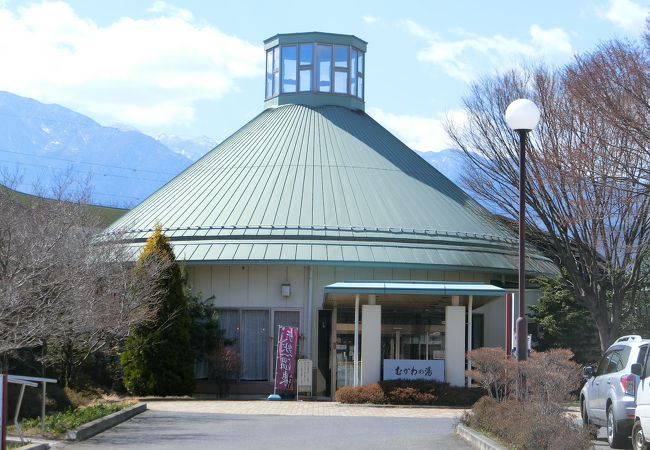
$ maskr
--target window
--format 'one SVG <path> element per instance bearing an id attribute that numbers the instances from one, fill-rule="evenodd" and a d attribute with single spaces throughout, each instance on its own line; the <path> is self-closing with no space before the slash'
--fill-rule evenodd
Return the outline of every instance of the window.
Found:
<path id="1" fill-rule="evenodd" d="M 318 59 L 317 74 L 318 92 L 331 92 L 331 73 L 332 47 L 328 45 L 318 45 L 317 47 Z"/>
<path id="2" fill-rule="evenodd" d="M 299 92 L 307 92 L 312 90 L 313 66 L 313 44 L 301 44 L 299 47 Z"/>
<path id="3" fill-rule="evenodd" d="M 338 45 L 334 47 L 335 51 L 334 78 L 334 93 L 345 94 L 348 94 L 349 63 L 348 59 L 349 55 L 349 47 Z"/>
<path id="4" fill-rule="evenodd" d="M 297 91 L 296 61 L 296 46 L 283 46 L 281 50 L 282 56 L 282 93 L 292 93 Z"/>
<path id="5" fill-rule="evenodd" d="M 353 96 L 363 99 L 364 93 L 363 79 L 364 53 L 349 45 L 338 45 L 307 43 L 306 44 L 280 45 L 268 50 L 266 56 L 265 98 L 269 99 L 282 93 L 311 92 L 333 93 Z"/>
<path id="6" fill-rule="evenodd" d="M 612 373 L 617 372 L 622 370 L 626 367 L 627 361 L 629 357 L 631 349 L 629 346 L 625 346 L 612 349 L 605 356 L 609 356 L 606 367 L 602 373 L 600 365 L 599 366 L 597 375 Z"/>
<path id="7" fill-rule="evenodd" d="M 279 47 L 275 47 L 273 50 L 273 96 L 277 95 L 279 92 Z"/>
<path id="8" fill-rule="evenodd" d="M 300 88 L 300 92 L 307 92 L 312 90 L 312 69 L 300 69 L 300 77 L 299 82 Z"/>
<path id="9" fill-rule="evenodd" d="M 348 47 L 344 46 L 336 45 L 335 48 L 335 68 L 348 68 Z"/>
<path id="10" fill-rule="evenodd" d="M 614 351 L 609 351 L 611 352 L 608 352 L 604 355 L 599 363 L 598 368 L 596 372 L 596 376 L 599 376 L 605 374 L 608 366 L 609 365 L 609 361 Z"/>
<path id="11" fill-rule="evenodd" d="M 351 61 L 350 84 L 350 94 L 356 97 L 357 93 L 357 68 L 358 52 L 356 49 L 352 49 L 351 56 Z"/>
<path id="12" fill-rule="evenodd" d="M 364 55 L 361 51 L 358 56 L 358 89 L 357 96 L 362 99 L 364 98 Z"/>
<path id="13" fill-rule="evenodd" d="M 313 44 L 301 44 L 299 49 L 300 53 L 300 66 L 311 66 L 313 63 Z"/>
<path id="14" fill-rule="evenodd" d="M 621 350 L 618 350 L 613 352 L 610 357 L 606 371 L 606 373 L 612 373 L 617 371 L 617 367 L 620 365 L 622 353 Z"/>
<path id="15" fill-rule="evenodd" d="M 266 60 L 266 98 L 271 97 L 272 95 L 273 71 L 273 51 L 269 50 L 266 55 L 267 59 Z"/>
<path id="16" fill-rule="evenodd" d="M 631 351 L 631 347 L 629 346 L 625 346 L 621 351 L 621 353 L 620 360 L 617 362 L 616 371 L 620 371 L 624 369 L 627 365 L 628 361 Z"/>
<path id="17" fill-rule="evenodd" d="M 637 358 L 637 363 L 642 364 L 644 363 L 646 354 L 648 349 L 648 346 L 642 346 L 639 348 L 639 352 Z"/>
<path id="18" fill-rule="evenodd" d="M 646 352 L 643 369 L 643 378 L 650 377 L 650 352 Z"/>
<path id="19" fill-rule="evenodd" d="M 348 71 L 335 71 L 334 85 L 335 87 L 335 93 L 347 94 L 348 82 Z"/>

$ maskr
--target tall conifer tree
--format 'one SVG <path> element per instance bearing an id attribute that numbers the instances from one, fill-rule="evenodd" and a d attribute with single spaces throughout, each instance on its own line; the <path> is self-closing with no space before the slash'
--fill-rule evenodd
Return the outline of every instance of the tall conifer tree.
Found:
<path id="1" fill-rule="evenodd" d="M 135 395 L 187 395 L 192 393 L 194 387 L 193 372 L 193 354 L 191 346 L 190 333 L 191 322 L 185 290 L 183 273 L 175 260 L 175 255 L 167 237 L 162 232 L 162 226 L 158 224 L 146 244 L 135 268 L 136 272 L 148 258 L 156 258 L 165 259 L 171 262 L 167 271 L 160 281 L 164 292 L 154 320 L 137 326 L 126 340 L 126 348 L 121 357 L 124 375 L 124 383 L 128 391 Z"/>

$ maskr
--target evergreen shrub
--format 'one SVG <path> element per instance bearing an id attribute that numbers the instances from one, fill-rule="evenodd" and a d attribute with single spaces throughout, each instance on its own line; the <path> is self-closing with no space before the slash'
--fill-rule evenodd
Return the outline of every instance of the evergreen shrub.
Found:
<path id="1" fill-rule="evenodd" d="M 128 391 L 134 395 L 154 395 L 159 396 L 190 395 L 194 388 L 194 376 L 193 371 L 194 355 L 191 344 L 191 324 L 185 287 L 185 280 L 180 267 L 176 262 L 173 250 L 167 237 L 162 232 L 162 227 L 158 224 L 145 246 L 139 260 L 141 262 L 148 258 L 159 258 L 170 263 L 165 275 L 160 281 L 163 294 L 158 304 L 156 318 L 135 327 L 125 341 L 125 350 L 120 357 L 123 370 L 123 382 Z M 142 264 L 136 264 L 135 270 L 141 270 Z"/>

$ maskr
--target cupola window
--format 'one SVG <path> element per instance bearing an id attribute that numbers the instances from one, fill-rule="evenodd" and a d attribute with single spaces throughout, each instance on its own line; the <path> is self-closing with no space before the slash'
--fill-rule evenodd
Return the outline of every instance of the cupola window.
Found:
<path id="1" fill-rule="evenodd" d="M 318 43 L 305 43 L 290 45 L 278 45 L 267 50 L 266 63 L 266 99 L 272 98 L 285 93 L 329 93 L 352 96 L 363 100 L 364 96 L 363 85 L 363 66 L 364 52 L 350 45 L 338 45 Z"/>

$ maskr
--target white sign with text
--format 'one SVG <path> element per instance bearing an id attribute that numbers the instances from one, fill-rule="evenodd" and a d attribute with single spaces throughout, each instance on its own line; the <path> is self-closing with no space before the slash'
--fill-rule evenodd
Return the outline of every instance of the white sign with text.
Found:
<path id="1" fill-rule="evenodd" d="M 307 390 L 311 391 L 312 381 L 312 361 L 309 359 L 299 359 L 297 365 L 297 383 L 298 387 L 307 387 Z"/>
<path id="2" fill-rule="evenodd" d="M 444 360 L 406 360 L 384 359 L 384 380 L 405 379 L 423 379 L 444 381 Z"/>

